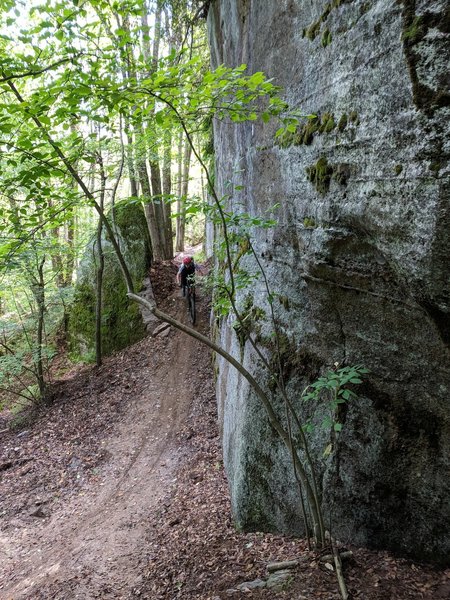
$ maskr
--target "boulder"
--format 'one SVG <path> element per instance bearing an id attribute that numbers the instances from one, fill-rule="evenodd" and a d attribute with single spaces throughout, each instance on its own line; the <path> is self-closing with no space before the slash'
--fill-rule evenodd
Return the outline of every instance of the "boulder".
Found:
<path id="1" fill-rule="evenodd" d="M 126 295 L 127 289 L 118 260 L 111 242 L 103 230 L 102 244 L 105 257 L 105 266 L 103 280 L 102 344 L 104 356 L 123 348 L 141 339 L 145 334 L 146 330 L 139 306 L 134 302 L 129 301 Z M 71 352 L 84 358 L 92 359 L 95 355 L 96 251 L 96 235 L 87 244 L 78 269 L 73 302 L 69 311 L 69 337 Z M 141 206 L 135 203 L 122 202 L 116 205 L 114 221 L 118 239 L 137 292 L 141 289 L 151 262 L 151 253 L 150 240 L 144 212 Z"/>
<path id="2" fill-rule="evenodd" d="M 269 231 L 254 230 L 254 244 L 271 287 L 279 296 L 274 309 L 281 328 L 283 368 L 291 398 L 297 403 L 303 388 L 331 366 L 362 364 L 371 371 L 356 400 L 341 409 L 342 431 L 335 436 L 316 426 L 310 440 L 319 467 L 324 509 L 336 537 L 364 545 L 389 549 L 415 557 L 445 562 L 450 555 L 450 270 L 449 61 L 449 10 L 444 0 L 415 1 L 355 0 L 255 2 L 223 0 L 211 4 L 208 20 L 213 66 L 248 64 L 249 72 L 262 71 L 285 89 L 286 100 L 309 116 L 293 135 L 274 140 L 276 125 L 251 122 L 236 126 L 217 121 L 214 127 L 218 196 L 228 194 L 228 180 L 244 187 L 230 199 L 231 206 L 258 216 L 278 202 L 278 225 Z M 222 358 L 218 362 L 217 395 L 223 433 L 223 449 L 236 523 L 246 529 L 302 533 L 303 527 L 290 458 L 269 425 L 263 408 L 240 376 Z M 248 343 L 241 346 L 231 314 L 218 328 L 219 341 L 263 383 L 269 381 Z M 270 313 L 262 279 L 240 295 L 237 302 Z M 271 359 L 274 350 L 269 319 L 261 318 L 258 327 L 264 353 Z M 323 459 L 323 450 L 331 444 L 331 453 Z M 284 410 L 275 396 L 280 413 Z"/>

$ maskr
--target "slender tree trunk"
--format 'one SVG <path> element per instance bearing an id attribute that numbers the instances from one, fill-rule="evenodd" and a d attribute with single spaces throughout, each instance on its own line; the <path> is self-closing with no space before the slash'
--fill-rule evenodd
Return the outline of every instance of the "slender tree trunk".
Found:
<path id="1" fill-rule="evenodd" d="M 149 179 L 147 168 L 147 161 L 146 152 L 141 150 L 136 159 L 136 173 L 140 186 L 144 204 L 144 208 L 151 240 L 153 257 L 158 259 L 163 258 L 163 246 L 161 238 L 161 231 L 159 225 L 159 212 L 152 200 L 152 189 L 156 189 L 158 194 L 158 176 L 151 167 L 151 173 L 155 180 Z M 126 50 L 121 50 L 121 58 L 123 62 L 122 76 L 125 82 L 129 78 L 136 80 L 137 78 L 132 50 L 128 44 Z M 134 124 L 135 133 L 140 139 L 145 140 L 145 135 L 144 127 L 141 118 L 135 117 Z M 125 31 L 129 32 L 129 21 L 126 16 L 121 24 L 118 14 L 116 16 L 118 23 Z M 144 56 L 147 51 L 147 47 L 144 43 Z M 159 190 L 161 189 L 160 178 L 159 174 Z M 148 33 L 148 22 L 146 26 Z M 128 133 L 128 139 L 130 142 L 130 137 Z"/>
<path id="2" fill-rule="evenodd" d="M 150 234 L 152 249 L 152 254 L 154 258 L 159 259 L 163 258 L 163 249 L 161 246 L 161 240 L 159 234 L 159 230 L 154 209 L 154 205 L 151 201 L 151 188 L 145 163 L 140 161 L 139 164 L 139 178 L 143 197 L 145 214 Z"/>
<path id="3" fill-rule="evenodd" d="M 63 234 L 65 243 L 65 250 L 62 259 L 62 273 L 61 286 L 65 288 L 70 286 L 72 283 L 75 261 L 75 220 L 74 207 L 69 207 L 66 212 L 67 217 Z M 71 122 L 71 129 L 72 133 L 76 133 L 76 122 Z M 73 191 L 76 193 L 78 189 L 77 183 L 72 180 Z M 78 162 L 75 162 L 74 167 L 78 169 Z"/>
<path id="4" fill-rule="evenodd" d="M 146 214 L 153 214 L 158 234 L 158 242 L 156 246 L 161 250 L 159 254 L 154 253 L 154 258 L 168 259 L 173 257 L 170 248 L 171 231 L 168 231 L 163 198 L 163 189 L 160 165 L 160 159 L 156 145 L 150 149 L 149 156 L 149 164 L 152 196 L 153 212 L 146 208 Z M 143 44 L 143 53 L 149 68 L 149 73 L 153 72 L 157 69 L 159 57 L 159 52 L 161 33 L 161 4 L 158 0 L 155 15 L 155 21 L 153 43 L 152 49 L 150 45 L 148 18 L 145 10 L 142 16 L 142 26 L 144 35 Z M 149 116 L 153 117 L 154 113 L 154 107 Z"/>
<path id="5" fill-rule="evenodd" d="M 176 211 L 177 215 L 176 220 L 176 251 L 179 252 L 183 250 L 183 245 L 180 249 L 180 228 L 182 209 L 182 184 L 183 162 L 183 132 L 180 130 L 178 142 L 177 165 L 177 198 Z"/>
<path id="6" fill-rule="evenodd" d="M 52 250 L 51 255 L 52 268 L 55 276 L 55 281 L 58 288 L 62 288 L 64 279 L 63 266 L 63 260 L 61 252 L 60 241 L 60 228 L 55 226 L 51 231 L 55 246 Z M 52 203 L 50 199 L 49 204 L 52 207 Z"/>
<path id="7" fill-rule="evenodd" d="M 31 287 L 37 306 L 37 321 L 36 344 L 35 364 L 37 381 L 41 399 L 45 401 L 46 391 L 43 358 L 44 330 L 45 324 L 45 286 L 44 273 L 45 257 L 38 263 L 38 274 L 37 278 L 33 277 L 33 281 Z"/>
<path id="8" fill-rule="evenodd" d="M 126 154 L 126 159 L 128 171 L 128 175 L 130 183 L 130 195 L 134 197 L 138 197 L 138 180 L 139 180 L 136 167 L 134 155 L 134 151 L 133 136 L 131 132 L 131 126 L 129 122 L 129 119 L 125 119 L 125 127 L 127 139 Z"/>
<path id="9" fill-rule="evenodd" d="M 177 222 L 177 236 L 176 247 L 177 251 L 183 251 L 185 243 L 185 232 L 186 218 L 185 209 L 186 199 L 188 195 L 190 163 L 192 153 L 190 144 L 187 141 L 184 149 L 181 188 L 181 194 L 179 200 L 179 206 Z"/>
<path id="10" fill-rule="evenodd" d="M 69 209 L 69 210 L 64 233 L 66 248 L 66 253 L 64 258 L 63 275 L 63 282 L 62 280 L 63 287 L 68 287 L 72 285 L 73 276 L 75 260 L 75 251 L 74 247 L 75 237 L 75 217 L 73 208 Z"/>
<path id="11" fill-rule="evenodd" d="M 160 255 L 158 258 L 164 259 L 171 258 L 170 256 L 166 256 L 167 243 L 166 242 L 166 233 L 162 193 L 162 187 L 161 174 L 159 166 L 159 160 L 149 162 L 150 168 L 151 178 L 152 198 L 153 210 L 157 227 L 160 247 Z"/>
<path id="12" fill-rule="evenodd" d="M 172 231 L 171 208 L 171 201 L 170 197 L 172 190 L 172 176 L 171 171 L 172 149 L 172 132 L 169 130 L 166 134 L 164 141 L 164 152 L 162 176 L 163 176 L 162 181 L 164 199 L 163 204 L 163 216 L 166 235 L 166 252 L 169 258 L 173 258 L 173 238 Z"/>
<path id="13" fill-rule="evenodd" d="M 134 197 L 138 197 L 138 184 L 139 180 L 135 158 L 133 134 L 130 116 L 124 116 L 124 130 L 127 138 L 126 157 L 126 161 L 130 186 L 130 194 Z M 102 11 L 99 7 L 94 7 L 96 13 L 111 41 L 116 44 L 119 41 L 113 31 L 108 21 Z M 130 61 L 127 55 L 127 51 L 119 44 L 120 68 L 123 81 L 127 82 L 128 74 L 126 68 Z M 113 13 L 119 28 L 128 27 L 128 21 L 125 19 L 123 25 L 120 21 L 118 14 Z"/>
<path id="14" fill-rule="evenodd" d="M 101 216 L 99 216 L 96 237 L 97 266 L 96 275 L 96 304 L 95 337 L 96 365 L 99 367 L 102 363 L 102 325 L 103 291 L 104 256 L 102 240 L 103 222 Z M 99 153 L 98 160 L 100 170 L 101 184 L 99 202 L 100 211 L 104 214 L 104 205 L 106 185 L 106 177 L 102 158 Z"/>
<path id="15" fill-rule="evenodd" d="M 172 224 L 171 209 L 172 177 L 172 150 L 173 136 L 172 129 L 168 129 L 164 135 L 164 147 L 162 173 L 162 188 L 164 197 L 163 208 L 163 212 L 164 226 L 166 234 L 166 251 L 169 258 L 173 258 L 174 250 Z M 165 30 L 164 34 L 165 38 L 169 40 L 169 55 L 175 48 L 174 41 L 170 31 L 170 20 L 167 8 L 164 10 L 165 22 Z"/>

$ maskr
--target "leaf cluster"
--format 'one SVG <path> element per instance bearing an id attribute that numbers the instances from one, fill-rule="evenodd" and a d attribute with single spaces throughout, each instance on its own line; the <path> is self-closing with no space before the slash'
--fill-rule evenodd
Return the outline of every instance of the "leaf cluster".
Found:
<path id="1" fill-rule="evenodd" d="M 331 416 L 327 415 L 322 422 L 322 427 L 326 429 L 332 428 L 337 432 L 342 429 L 342 424 L 334 421 L 334 414 L 340 405 L 357 398 L 357 394 L 347 386 L 350 384 L 357 385 L 363 383 L 362 377 L 370 372 L 361 365 L 353 365 L 339 368 L 335 370 L 329 370 L 306 388 L 302 395 L 302 401 L 316 401 L 323 400 L 327 401 L 331 412 Z M 305 426 L 307 430 L 311 431 L 313 427 L 310 423 Z"/>

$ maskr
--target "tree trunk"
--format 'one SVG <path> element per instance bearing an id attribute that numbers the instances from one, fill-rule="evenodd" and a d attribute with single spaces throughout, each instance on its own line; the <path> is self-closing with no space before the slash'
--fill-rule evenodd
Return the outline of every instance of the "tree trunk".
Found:
<path id="1" fill-rule="evenodd" d="M 75 232 L 75 217 L 73 208 L 68 210 L 68 216 L 66 222 L 64 234 L 66 247 L 68 249 L 64 257 L 63 275 L 63 279 L 62 283 L 63 287 L 68 287 L 72 285 L 73 276 L 75 260 L 74 238 Z"/>
<path id="2" fill-rule="evenodd" d="M 172 231 L 171 208 L 171 201 L 170 197 L 172 190 L 171 160 L 172 158 L 172 133 L 169 129 L 166 134 L 164 141 L 164 153 L 162 174 L 163 178 L 162 181 L 164 201 L 162 205 L 163 209 L 163 216 L 166 235 L 165 241 L 166 243 L 166 251 L 169 258 L 173 258 L 173 238 Z"/>
<path id="3" fill-rule="evenodd" d="M 41 400 L 45 400 L 46 392 L 43 358 L 44 329 L 45 325 L 44 319 L 45 315 L 45 289 L 44 270 L 45 258 L 43 258 L 38 265 L 38 278 L 33 277 L 33 281 L 31 287 L 37 306 L 37 322 L 35 363 L 36 375 Z"/>
<path id="4" fill-rule="evenodd" d="M 134 197 L 138 197 L 138 176 L 134 157 L 134 153 L 133 138 L 131 130 L 131 126 L 129 122 L 129 119 L 125 118 L 125 128 L 127 139 L 126 155 L 126 159 L 130 184 L 130 195 Z"/>
<path id="5" fill-rule="evenodd" d="M 177 208 L 178 215 L 177 220 L 177 236 L 176 247 L 177 251 L 183 251 L 185 242 L 186 206 L 186 201 L 188 193 L 191 152 L 192 152 L 190 144 L 186 141 L 182 162 L 181 194 L 178 201 Z"/>
<path id="6" fill-rule="evenodd" d="M 153 215 L 159 238 L 157 246 L 160 250 L 157 254 L 154 249 L 154 258 L 167 259 L 172 258 L 173 254 L 170 249 L 171 229 L 169 233 L 166 217 L 163 198 L 163 189 L 160 166 L 160 160 L 156 144 L 150 151 L 149 162 L 152 197 L 153 212 L 146 206 L 146 214 Z M 155 27 L 152 50 L 150 47 L 150 41 L 148 19 L 146 12 L 142 15 L 142 27 L 144 35 L 143 44 L 143 52 L 150 73 L 156 70 L 158 65 L 160 40 L 161 36 L 161 3 L 157 1 L 157 6 L 155 16 Z M 154 113 L 154 108 L 150 113 L 152 117 Z"/>
<path id="7" fill-rule="evenodd" d="M 102 309 L 104 262 L 104 255 L 102 241 L 103 222 L 101 216 L 99 216 L 97 228 L 96 241 L 96 249 L 98 261 L 96 275 L 96 302 L 95 339 L 96 365 L 101 367 L 102 361 Z M 99 201 L 99 205 L 102 215 L 104 212 L 104 205 L 106 185 L 106 177 L 102 158 L 99 154 L 98 161 L 100 169 L 101 185 Z"/>
<path id="8" fill-rule="evenodd" d="M 159 233 L 159 230 L 154 209 L 154 205 L 151 201 L 151 192 L 150 183 L 145 163 L 143 161 L 139 161 L 139 178 L 143 196 L 145 216 L 146 216 L 148 226 L 151 240 L 153 258 L 158 259 L 163 259 L 163 250 L 161 246 L 161 241 Z"/>

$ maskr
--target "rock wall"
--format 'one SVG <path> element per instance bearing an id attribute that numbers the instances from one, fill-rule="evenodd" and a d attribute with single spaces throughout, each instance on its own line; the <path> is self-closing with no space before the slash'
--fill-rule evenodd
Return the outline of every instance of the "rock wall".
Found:
<path id="1" fill-rule="evenodd" d="M 137 341 L 145 335 L 146 328 L 138 305 L 134 302 L 129 301 L 126 295 L 127 291 L 120 266 L 115 254 L 114 248 L 103 232 L 103 249 L 105 257 L 103 285 L 102 348 L 104 354 L 108 355 Z M 78 270 L 73 302 L 69 312 L 69 343 L 72 352 L 85 359 L 93 360 L 95 356 L 96 257 L 96 235 L 87 246 Z M 140 290 L 149 268 L 151 259 L 150 239 L 144 212 L 140 205 L 124 203 L 117 203 L 115 210 L 115 223 L 121 248 L 133 279 L 136 290 Z"/>
<path id="2" fill-rule="evenodd" d="M 450 350 L 450 334 L 449 59 L 450 10 L 446 1 L 338 0 L 216 0 L 211 3 L 208 20 L 213 66 L 248 64 L 250 72 L 262 70 L 284 88 L 287 101 L 319 119 L 308 122 L 280 145 L 275 144 L 271 125 L 214 123 L 218 190 L 231 179 L 245 187 L 230 200 L 258 215 L 278 202 L 278 225 L 270 232 L 255 231 L 255 244 L 273 289 L 284 297 L 275 307 L 285 337 L 284 366 L 293 398 L 326 367 L 339 364 L 364 364 L 371 372 L 359 398 L 341 416 L 345 423 L 329 458 L 321 461 L 325 511 L 331 516 L 334 532 L 339 538 L 429 559 L 447 561 L 450 549 Z M 302 528 L 296 492 L 287 455 L 274 435 L 259 404 L 237 373 L 219 360 L 217 390 L 223 433 L 224 456 L 236 522 L 244 528 L 301 532 Z M 262 380 L 265 376 L 248 346 L 240 348 L 231 316 L 220 324 L 220 342 Z M 267 311 L 263 285 L 255 284 L 250 301 Z M 312 442 L 318 456 L 330 440 L 318 429 Z"/>

